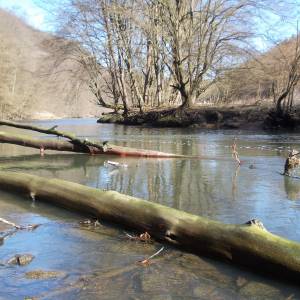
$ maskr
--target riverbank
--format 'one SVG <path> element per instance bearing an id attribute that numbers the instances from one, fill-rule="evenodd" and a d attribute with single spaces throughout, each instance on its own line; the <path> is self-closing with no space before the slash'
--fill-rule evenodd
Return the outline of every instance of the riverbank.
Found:
<path id="1" fill-rule="evenodd" d="M 247 106 L 234 106 L 212 107 L 202 107 L 192 108 L 185 111 L 181 111 L 174 109 L 159 109 L 146 111 L 143 115 L 136 111 L 131 112 L 126 119 L 121 114 L 112 113 L 104 114 L 98 119 L 97 123 L 111 123 L 127 125 L 143 125 L 157 127 L 190 127 L 208 129 L 249 129 L 253 130 L 258 129 L 264 129 L 267 127 L 274 127 L 265 122 L 271 110 L 271 105 L 251 105 Z M 299 108 L 294 117 L 293 123 L 300 124 L 300 119 Z"/>

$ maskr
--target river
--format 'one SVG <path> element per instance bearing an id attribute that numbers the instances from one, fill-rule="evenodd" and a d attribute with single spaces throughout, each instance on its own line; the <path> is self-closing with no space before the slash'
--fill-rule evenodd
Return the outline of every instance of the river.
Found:
<path id="1" fill-rule="evenodd" d="M 281 176 L 287 151 L 292 148 L 300 149 L 300 134 L 274 134 L 235 130 L 219 131 L 212 130 L 134 127 L 109 124 L 97 124 L 95 119 L 65 119 L 60 120 L 32 122 L 47 128 L 57 125 L 60 130 L 73 132 L 80 136 L 121 145 L 191 155 L 200 155 L 205 159 L 151 159 L 48 152 L 42 158 L 36 150 L 10 145 L 0 145 L 0 166 L 6 169 L 30 173 L 50 178 L 55 177 L 102 189 L 110 189 L 227 223 L 243 223 L 254 218 L 260 219 L 268 231 L 300 242 L 300 180 Z M 129 240 L 122 229 L 108 224 L 89 226 L 81 224 L 85 217 L 61 209 L 6 193 L 0 191 L 0 217 L 22 224 L 42 224 L 34 231 L 22 230 L 7 238 L 0 248 L 0 299 L 21 299 L 33 297 L 42 299 L 300 299 L 300 290 L 296 287 L 283 282 L 261 276 L 231 265 L 183 252 L 158 243 L 148 244 Z M 35 257 L 27 266 L 9 266 L 6 261 L 17 253 L 30 253 Z M 231 143 L 236 136 L 242 165 L 238 168 L 231 156 Z M 148 267 L 137 263 L 159 250 L 163 245 L 165 250 Z M 37 270 L 57 272 L 57 276 L 49 278 L 31 278 L 29 273 Z M 107 164 L 108 160 L 128 164 L 126 168 L 116 168 Z M 13 130 L 4 127 L 0 130 Z"/>

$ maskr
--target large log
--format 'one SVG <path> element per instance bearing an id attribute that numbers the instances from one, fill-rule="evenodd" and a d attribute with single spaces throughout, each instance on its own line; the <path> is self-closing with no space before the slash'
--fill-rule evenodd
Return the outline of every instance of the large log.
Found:
<path id="1" fill-rule="evenodd" d="M 240 225 L 233 225 L 225 224 L 154 203 L 118 193 L 114 191 L 105 191 L 57 179 L 48 179 L 26 174 L 1 171 L 0 176 L 0 188 L 4 190 L 34 196 L 36 200 L 40 200 L 99 218 L 100 221 L 109 221 L 142 232 L 148 231 L 154 239 L 170 243 L 196 253 L 202 253 L 223 258 L 234 263 L 245 265 L 274 274 L 300 282 L 300 244 L 275 235 L 263 229 L 255 223 Z"/>
<path id="2" fill-rule="evenodd" d="M 45 134 L 53 135 L 59 137 L 66 138 L 67 140 L 60 141 L 50 140 L 36 139 L 31 137 L 19 135 L 9 134 L 5 132 L 0 132 L 0 143 L 8 143 L 15 144 L 27 147 L 39 148 L 43 151 L 47 149 L 53 150 L 97 154 L 109 154 L 125 156 L 148 157 L 159 157 L 164 158 L 169 157 L 177 158 L 186 156 L 150 150 L 130 148 L 131 147 L 124 147 L 108 144 L 108 142 L 101 143 L 78 138 L 74 134 L 56 130 L 57 126 L 54 126 L 48 129 L 42 127 L 17 123 L 9 121 L 0 120 L 0 126 L 5 126 L 38 132 Z"/>
<path id="3" fill-rule="evenodd" d="M 0 132 L 0 143 L 5 143 L 19 145 L 21 146 L 39 149 L 48 150 L 64 151 L 80 153 L 101 154 L 138 157 L 168 158 L 183 158 L 187 156 L 170 153 L 163 152 L 151 150 L 131 148 L 132 147 L 125 147 L 109 144 L 109 146 L 104 152 L 102 148 L 92 147 L 94 146 L 85 147 L 84 145 L 75 143 L 70 140 L 46 139 L 35 138 L 31 136 L 9 133 L 11 132 Z"/>

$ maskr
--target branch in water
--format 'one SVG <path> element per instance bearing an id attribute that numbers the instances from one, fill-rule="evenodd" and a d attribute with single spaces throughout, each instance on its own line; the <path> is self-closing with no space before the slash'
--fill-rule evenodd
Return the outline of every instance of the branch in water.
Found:
<path id="1" fill-rule="evenodd" d="M 39 225 L 40 224 L 35 224 L 24 226 L 18 225 L 14 223 L 3 218 L 0 218 L 0 222 L 4 223 L 13 227 L 19 230 L 32 230 L 36 229 Z"/>
<path id="2" fill-rule="evenodd" d="M 144 261 L 140 261 L 138 262 L 144 265 L 148 265 L 150 264 L 150 260 L 157 256 L 158 255 L 164 250 L 164 247 L 162 247 L 162 248 L 158 250 L 158 251 L 149 257 L 143 260 Z"/>
<path id="3" fill-rule="evenodd" d="M 238 165 L 241 165 L 241 160 L 240 162 L 239 155 L 237 149 L 236 138 L 234 138 L 234 141 L 231 147 L 232 149 L 232 154 L 233 158 L 237 161 Z"/>

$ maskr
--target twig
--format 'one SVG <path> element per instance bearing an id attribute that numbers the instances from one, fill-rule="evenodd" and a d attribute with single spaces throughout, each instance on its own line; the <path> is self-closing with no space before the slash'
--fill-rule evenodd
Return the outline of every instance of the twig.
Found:
<path id="1" fill-rule="evenodd" d="M 105 161 L 104 164 L 105 166 L 110 165 L 111 165 L 115 167 L 122 167 L 127 168 L 128 166 L 127 164 L 123 164 L 118 162 L 111 161 L 107 160 L 109 161 Z"/>
<path id="2" fill-rule="evenodd" d="M 147 232 L 143 233 L 138 236 L 134 236 L 129 234 L 126 232 L 124 232 L 127 237 L 131 240 L 136 240 L 144 242 L 150 242 L 152 241 L 151 238 L 150 234 Z"/>
<path id="3" fill-rule="evenodd" d="M 83 140 L 78 138 L 73 134 L 56 130 L 57 126 L 54 126 L 48 129 L 43 128 L 41 127 L 17 123 L 8 121 L 0 120 L 0 125 L 13 127 L 28 130 L 34 131 L 46 134 L 56 135 L 58 137 L 62 137 L 68 139 L 71 143 L 83 146 L 88 148 L 91 154 L 93 154 L 92 149 L 89 147 L 94 147 L 99 149 L 103 151 L 103 146 L 105 146 L 101 143 L 93 142 L 86 139 Z M 43 152 L 40 148 L 41 155 L 44 155 L 44 149 Z"/>
<path id="4" fill-rule="evenodd" d="M 41 225 L 39 224 L 34 224 L 25 226 L 21 226 L 7 220 L 3 218 L 0 218 L 0 222 L 7 224 L 19 230 L 33 230 L 37 228 L 37 227 Z"/>
<path id="5" fill-rule="evenodd" d="M 131 235 L 126 232 L 124 232 L 126 236 L 130 239 L 136 239 L 137 237 Z"/>
<path id="6" fill-rule="evenodd" d="M 296 152 L 298 153 L 291 154 L 290 157 L 296 156 L 300 154 L 300 152 Z"/>
<path id="7" fill-rule="evenodd" d="M 163 247 L 160 249 L 155 253 L 142 261 L 139 261 L 140 263 L 144 265 L 148 265 L 149 264 L 151 259 L 152 259 L 161 253 L 164 249 L 164 247 Z"/>
<path id="8" fill-rule="evenodd" d="M 16 228 L 17 229 L 21 229 L 22 227 L 14 223 L 9 221 L 2 218 L 0 218 L 0 222 L 4 223 Z"/>
<path id="9" fill-rule="evenodd" d="M 101 225 L 101 224 L 98 219 L 94 220 L 87 219 L 82 221 L 81 221 L 78 223 L 82 226 L 86 226 L 89 227 L 91 226 L 96 227 Z"/>
<path id="10" fill-rule="evenodd" d="M 241 160 L 240 162 L 238 151 L 237 152 L 236 138 L 234 138 L 234 141 L 231 147 L 232 149 L 232 154 L 233 158 L 237 161 L 238 165 L 241 165 Z"/>

